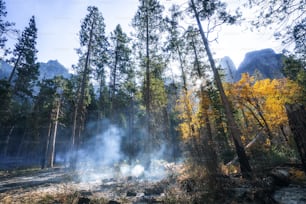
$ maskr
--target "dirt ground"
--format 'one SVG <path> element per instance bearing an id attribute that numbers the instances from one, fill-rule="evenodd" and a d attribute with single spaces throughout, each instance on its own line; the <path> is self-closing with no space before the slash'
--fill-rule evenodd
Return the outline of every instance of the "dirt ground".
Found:
<path id="1" fill-rule="evenodd" d="M 164 197 L 164 191 L 168 184 L 166 180 L 160 181 L 150 181 L 144 178 L 126 177 L 119 176 L 115 178 L 104 178 L 100 177 L 87 179 L 86 181 L 82 180 L 79 175 L 81 172 L 70 172 L 62 168 L 56 168 L 58 169 L 46 170 L 37 170 L 22 172 L 2 172 L 0 176 L 0 204 L 23 203 L 82 203 L 81 200 L 85 203 L 89 203 L 88 199 L 97 201 L 95 203 L 157 203 Z M 83 172 L 85 174 L 89 172 Z"/>

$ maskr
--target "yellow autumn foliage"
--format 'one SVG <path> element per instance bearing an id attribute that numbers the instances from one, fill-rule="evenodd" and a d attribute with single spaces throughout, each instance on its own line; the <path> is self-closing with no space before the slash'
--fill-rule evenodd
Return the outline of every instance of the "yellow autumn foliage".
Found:
<path id="1" fill-rule="evenodd" d="M 287 123 L 287 116 L 285 108 L 285 103 L 291 103 L 295 102 L 298 98 L 299 94 L 301 91 L 300 87 L 294 82 L 288 79 L 284 78 L 282 79 L 272 79 L 274 80 L 267 79 L 258 81 L 254 84 L 253 89 L 256 96 L 261 97 L 262 101 L 261 102 L 263 113 L 269 125 L 274 129 L 278 127 Z"/>
<path id="2" fill-rule="evenodd" d="M 198 106 L 196 102 L 196 95 L 194 95 L 194 92 L 190 91 L 183 91 L 183 93 L 180 97 L 177 102 L 176 109 L 179 112 L 179 116 L 178 116 L 181 121 L 181 122 L 178 126 L 178 130 L 180 131 L 182 139 L 187 140 L 185 139 L 189 139 L 192 137 L 196 137 L 198 136 L 199 122 L 197 115 L 198 110 Z"/>
<path id="3" fill-rule="evenodd" d="M 255 81 L 253 77 L 251 77 L 247 74 L 242 74 L 241 80 L 235 83 L 225 85 L 226 89 L 226 93 L 231 101 L 240 109 L 246 107 L 245 111 L 247 116 L 250 117 L 252 114 L 248 113 L 253 110 L 253 117 L 255 112 L 258 115 L 262 114 L 262 117 L 258 117 L 260 121 L 264 118 L 269 127 L 272 131 L 277 129 L 281 125 L 286 125 L 288 120 L 285 109 L 285 103 L 292 103 L 298 100 L 301 90 L 298 84 L 286 78 L 278 79 L 266 79 Z"/>
<path id="4" fill-rule="evenodd" d="M 209 97 L 208 92 L 202 88 L 200 91 L 193 91 L 191 90 L 187 91 L 183 91 L 183 93 L 177 102 L 176 109 L 179 113 L 179 118 L 182 122 L 177 126 L 181 134 L 182 139 L 185 140 L 190 139 L 195 137 L 199 137 L 199 132 L 200 128 L 206 126 L 206 117 L 213 117 L 214 113 L 211 107 L 211 101 Z"/>

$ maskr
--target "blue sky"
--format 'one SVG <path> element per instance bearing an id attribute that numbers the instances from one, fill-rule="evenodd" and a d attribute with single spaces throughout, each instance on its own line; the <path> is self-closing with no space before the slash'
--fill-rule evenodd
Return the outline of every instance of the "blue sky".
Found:
<path id="1" fill-rule="evenodd" d="M 79 47 L 78 33 L 80 29 L 80 23 L 87 13 L 86 9 L 89 5 L 93 5 L 97 6 L 104 16 L 107 35 L 114 30 L 117 24 L 121 24 L 124 31 L 128 33 L 132 31 L 130 24 L 138 6 L 138 0 L 47 0 L 5 0 L 8 12 L 7 21 L 15 22 L 18 29 L 23 30 L 32 15 L 35 15 L 38 30 L 37 49 L 39 50 L 38 57 L 38 61 L 45 62 L 56 59 L 66 67 L 69 68 L 77 62 L 77 56 L 74 49 Z M 230 56 L 233 60 L 236 66 L 242 61 L 245 53 L 249 51 L 261 49 L 270 47 L 279 53 L 282 49 L 280 42 L 274 40 L 270 31 L 252 32 L 240 26 L 232 26 L 230 27 L 224 27 L 218 36 L 218 41 L 211 43 L 212 49 L 216 58 L 220 58 L 224 56 Z M 162 4 L 170 4 L 173 2 L 186 2 L 186 0 L 161 0 Z M 9 40 L 12 45 L 16 37 L 11 36 Z"/>
<path id="2" fill-rule="evenodd" d="M 98 6 L 104 17 L 106 25 L 106 30 L 107 34 L 115 29 L 115 26 L 120 23 L 124 30 L 128 31 L 131 18 L 137 10 L 138 0 L 55 0 L 6 0 L 6 4 L 8 13 L 7 19 L 10 21 L 15 22 L 18 29 L 23 30 L 25 26 L 27 26 L 32 15 L 35 15 L 38 31 L 37 48 L 39 52 L 38 55 L 38 60 L 45 62 L 51 59 L 56 59 L 61 63 L 68 68 L 73 64 L 77 62 L 77 56 L 74 49 L 79 47 L 78 33 L 80 29 L 80 23 L 87 13 L 87 7 L 90 5 Z M 12 42 L 15 36 L 11 36 L 9 40 Z"/>

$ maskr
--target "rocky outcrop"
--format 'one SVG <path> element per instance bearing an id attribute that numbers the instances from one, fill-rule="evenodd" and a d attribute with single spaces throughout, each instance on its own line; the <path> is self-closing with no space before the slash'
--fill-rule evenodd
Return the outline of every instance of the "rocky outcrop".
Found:
<path id="1" fill-rule="evenodd" d="M 235 79 L 233 80 L 237 81 L 240 80 L 242 72 L 243 73 L 249 73 L 249 75 L 255 76 L 257 80 L 268 78 L 272 79 L 277 78 L 282 78 L 283 76 L 282 71 L 281 73 L 282 63 L 282 59 L 283 55 L 281 54 L 277 54 L 271 49 L 262 49 L 264 50 L 260 50 L 247 53 L 243 61 L 239 66 L 235 74 Z"/>
<path id="2" fill-rule="evenodd" d="M 39 63 L 39 68 L 40 74 L 39 78 L 40 80 L 45 79 L 51 79 L 56 76 L 62 76 L 65 78 L 70 78 L 70 74 L 71 75 L 65 67 L 56 60 L 50 60 L 46 63 Z"/>
<path id="3" fill-rule="evenodd" d="M 51 79 L 56 76 L 62 76 L 65 78 L 70 78 L 71 74 L 69 72 L 67 68 L 66 68 L 56 60 L 50 60 L 46 63 L 39 63 L 39 70 L 40 74 L 38 78 L 40 79 L 38 80 L 47 79 Z M 9 64 L 4 61 L 0 60 L 0 79 L 5 79 L 9 77 L 12 71 L 13 67 Z"/>
<path id="4" fill-rule="evenodd" d="M 230 57 L 226 56 L 227 57 L 223 57 L 220 61 L 220 65 L 221 67 L 224 71 L 224 81 L 227 82 L 231 83 L 234 82 L 235 77 L 236 73 L 236 67 Z"/>

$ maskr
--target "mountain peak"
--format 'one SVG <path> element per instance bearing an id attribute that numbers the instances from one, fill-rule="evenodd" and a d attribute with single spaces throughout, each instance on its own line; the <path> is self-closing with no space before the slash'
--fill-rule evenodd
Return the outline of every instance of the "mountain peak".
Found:
<path id="1" fill-rule="evenodd" d="M 270 48 L 266 48 L 266 49 L 251 51 L 252 52 L 248 52 L 245 54 L 245 58 L 254 57 L 256 57 L 264 55 L 274 55 L 276 54 L 274 50 Z"/>
<path id="2" fill-rule="evenodd" d="M 56 60 L 50 60 L 46 63 L 42 62 L 39 63 L 39 70 L 40 74 L 39 76 L 39 80 L 46 79 L 50 79 L 56 76 L 62 76 L 65 78 L 70 78 L 71 75 L 65 67 Z M 13 67 L 4 61 L 2 60 L 0 60 L 0 79 L 8 78 L 12 71 Z"/>
<path id="3" fill-rule="evenodd" d="M 46 63 L 49 63 L 60 64 L 57 59 L 53 60 L 50 60 Z"/>
<path id="4" fill-rule="evenodd" d="M 236 67 L 232 60 L 229 56 L 227 56 L 223 57 L 220 61 L 220 65 L 221 67 L 224 71 L 225 79 L 223 79 L 227 82 L 234 82 L 235 75 L 236 71 Z"/>
<path id="5" fill-rule="evenodd" d="M 283 77 L 283 74 L 281 73 L 282 61 L 282 54 L 277 54 L 273 49 L 269 48 L 266 49 L 258 50 L 246 53 L 245 57 L 241 64 L 239 66 L 235 76 L 235 81 L 239 81 L 241 77 L 241 73 L 249 73 L 249 75 L 253 75 L 257 73 L 261 74 L 260 75 L 260 78 L 270 78 L 270 79 Z"/>
<path id="6" fill-rule="evenodd" d="M 46 63 L 39 63 L 40 71 L 40 79 L 48 78 L 46 79 L 52 78 L 56 76 L 62 76 L 65 78 L 69 78 L 70 76 L 70 75 L 68 71 L 63 65 L 58 62 L 58 60 L 50 60 Z"/>

